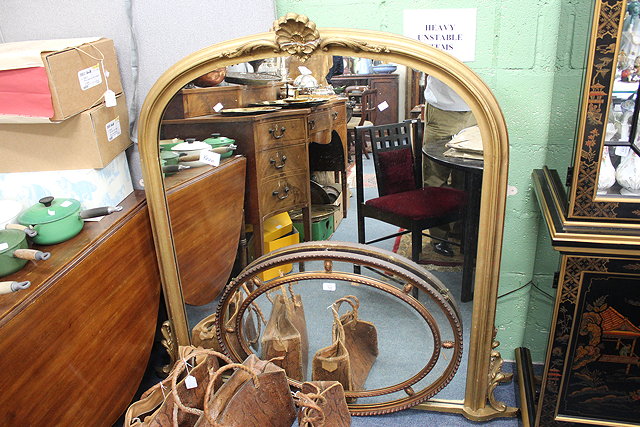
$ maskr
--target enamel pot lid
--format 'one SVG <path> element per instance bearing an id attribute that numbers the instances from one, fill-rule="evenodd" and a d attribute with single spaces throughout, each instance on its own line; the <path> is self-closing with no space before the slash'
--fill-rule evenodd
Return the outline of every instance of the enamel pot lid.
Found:
<path id="1" fill-rule="evenodd" d="M 210 145 L 202 141 L 198 141 L 193 138 L 187 138 L 185 141 L 174 146 L 171 150 L 176 151 L 182 152 L 200 150 L 208 150 L 211 148 Z"/>
<path id="2" fill-rule="evenodd" d="M 26 235 L 24 232 L 17 230 L 12 230 L 9 229 L 5 230 L 0 230 L 0 255 L 6 252 L 14 249 L 20 245 L 26 239 Z"/>
<path id="3" fill-rule="evenodd" d="M 25 225 L 33 225 L 53 222 L 69 216 L 80 211 L 80 201 L 70 198 L 55 198 L 50 195 L 39 200 L 39 203 L 32 206 L 23 212 L 18 218 L 18 222 Z"/>

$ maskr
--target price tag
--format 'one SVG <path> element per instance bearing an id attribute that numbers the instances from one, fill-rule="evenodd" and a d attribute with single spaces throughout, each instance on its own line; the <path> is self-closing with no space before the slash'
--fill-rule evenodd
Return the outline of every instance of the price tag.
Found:
<path id="1" fill-rule="evenodd" d="M 218 103 L 213 107 L 212 107 L 215 112 L 217 113 L 224 108 L 223 104 L 219 103 Z"/>
<path id="2" fill-rule="evenodd" d="M 389 108 L 389 104 L 385 101 L 381 102 L 383 103 L 378 104 L 377 109 L 378 107 L 379 111 L 383 111 L 388 108 Z"/>
<path id="3" fill-rule="evenodd" d="M 84 91 L 89 89 L 102 83 L 102 77 L 99 65 L 97 64 L 93 66 L 79 71 L 78 72 L 78 77 L 81 89 Z"/>
<path id="4" fill-rule="evenodd" d="M 219 166 L 221 157 L 220 153 L 216 153 L 211 151 L 201 151 L 199 161 L 208 164 L 212 166 Z"/>
<path id="5" fill-rule="evenodd" d="M 9 247 L 8 243 L 4 242 L 2 243 L 0 243 L 0 250 L 5 250 L 9 248 Z"/>
<path id="6" fill-rule="evenodd" d="M 72 202 L 68 200 L 65 201 L 60 204 L 61 207 L 65 207 L 65 208 L 72 205 Z"/>
<path id="7" fill-rule="evenodd" d="M 312 71 L 306 67 L 304 66 L 299 66 L 298 69 L 300 73 L 304 75 L 308 75 L 312 74 Z"/>
<path id="8" fill-rule="evenodd" d="M 185 377 L 185 385 L 187 389 L 192 389 L 197 387 L 197 382 L 196 378 L 191 375 L 187 375 L 189 376 Z"/>
<path id="9" fill-rule="evenodd" d="M 111 90 L 106 90 L 104 94 L 105 103 L 106 107 L 115 107 L 117 104 L 115 92 Z"/>
<path id="10" fill-rule="evenodd" d="M 323 290 L 328 291 L 336 291 L 336 285 L 335 283 L 327 282 L 325 283 L 323 283 Z"/>
<path id="11" fill-rule="evenodd" d="M 620 146 L 619 146 L 615 148 L 615 153 L 617 156 L 626 157 L 629 153 L 630 147 Z"/>

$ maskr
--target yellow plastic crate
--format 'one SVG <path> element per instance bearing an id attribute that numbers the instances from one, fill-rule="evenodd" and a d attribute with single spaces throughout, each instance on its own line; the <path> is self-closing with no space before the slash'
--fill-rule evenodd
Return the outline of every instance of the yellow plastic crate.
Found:
<path id="1" fill-rule="evenodd" d="M 292 221 L 287 211 L 279 214 L 273 216 L 267 219 L 263 222 L 263 226 L 264 242 L 271 242 L 279 238 L 288 234 L 292 231 Z"/>
<path id="2" fill-rule="evenodd" d="M 298 243 L 300 242 L 298 231 L 294 228 L 289 234 L 269 242 L 265 241 L 265 253 L 267 253 L 283 247 Z M 259 275 L 262 281 L 266 281 L 280 276 L 281 273 L 284 274 L 291 272 L 292 268 L 292 264 L 285 264 L 265 271 Z"/>

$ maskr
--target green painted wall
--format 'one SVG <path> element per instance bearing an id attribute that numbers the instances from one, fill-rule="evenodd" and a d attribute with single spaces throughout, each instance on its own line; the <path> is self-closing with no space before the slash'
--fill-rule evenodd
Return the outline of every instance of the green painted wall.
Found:
<path id="1" fill-rule="evenodd" d="M 403 9 L 458 8 L 477 8 L 476 62 L 467 63 L 492 89 L 500 103 L 506 118 L 510 139 L 509 185 L 517 188 L 517 193 L 508 197 L 499 295 L 504 294 L 532 281 L 541 291 L 530 285 L 499 300 L 496 320 L 503 357 L 513 360 L 513 349 L 523 344 L 532 348 L 535 360 L 541 361 L 547 339 L 551 302 L 543 292 L 552 293 L 551 279 L 557 267 L 557 255 L 549 247 L 546 229 L 541 220 L 532 188 L 531 171 L 546 164 L 559 169 L 562 176 L 571 158 L 582 79 L 585 47 L 592 5 L 586 0 L 433 0 L 412 1 L 296 0 L 276 0 L 277 16 L 292 12 L 306 14 L 320 27 L 339 27 L 368 29 L 403 34 Z"/>

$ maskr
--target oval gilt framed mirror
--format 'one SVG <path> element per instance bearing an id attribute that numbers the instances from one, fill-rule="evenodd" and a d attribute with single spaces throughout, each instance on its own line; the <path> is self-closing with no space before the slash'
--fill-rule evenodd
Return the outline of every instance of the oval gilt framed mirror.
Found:
<path id="1" fill-rule="evenodd" d="M 273 31 L 216 44 L 187 56 L 164 73 L 150 91 L 142 107 L 139 125 L 139 141 L 145 186 L 169 319 L 170 350 L 190 343 L 190 336 L 163 176 L 158 158 L 161 124 L 167 104 L 178 91 L 196 78 L 210 71 L 235 64 L 289 55 L 303 61 L 316 55 L 357 56 L 403 65 L 436 77 L 458 93 L 471 109 L 479 127 L 484 147 L 484 164 L 473 309 L 469 344 L 464 347 L 467 360 L 464 400 L 443 400 L 431 399 L 419 406 L 424 409 L 459 413 L 478 422 L 500 416 L 514 416 L 517 410 L 495 401 L 493 390 L 504 377 L 500 369 L 502 360 L 496 348 L 494 325 L 505 208 L 508 165 L 508 138 L 505 121 L 497 101 L 487 86 L 471 69 L 451 56 L 417 41 L 389 33 L 348 29 L 319 28 L 303 15 L 288 14 L 275 22 Z"/>

